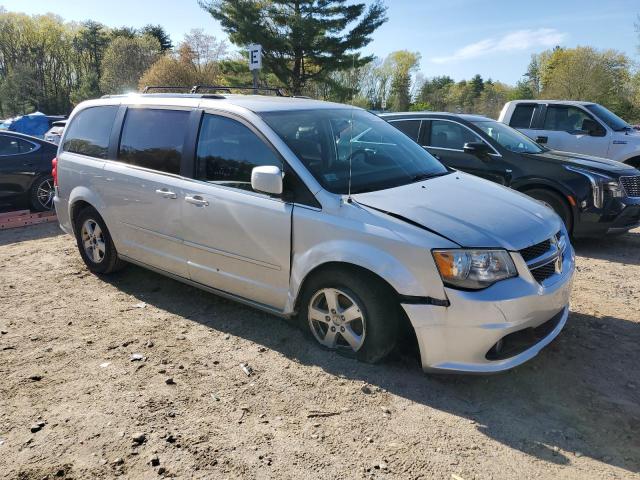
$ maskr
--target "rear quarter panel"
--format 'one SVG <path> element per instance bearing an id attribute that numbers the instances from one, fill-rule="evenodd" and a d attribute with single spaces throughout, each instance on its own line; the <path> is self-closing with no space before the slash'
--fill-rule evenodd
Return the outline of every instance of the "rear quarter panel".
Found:
<path id="1" fill-rule="evenodd" d="M 65 231 L 71 232 L 73 228 L 72 221 L 74 209 L 81 200 L 93 206 L 109 225 L 109 220 L 104 218 L 105 208 L 104 201 L 99 192 L 103 189 L 105 180 L 104 173 L 104 161 L 67 152 L 63 152 L 58 155 L 58 184 L 56 206 L 56 211 L 61 225 Z"/>

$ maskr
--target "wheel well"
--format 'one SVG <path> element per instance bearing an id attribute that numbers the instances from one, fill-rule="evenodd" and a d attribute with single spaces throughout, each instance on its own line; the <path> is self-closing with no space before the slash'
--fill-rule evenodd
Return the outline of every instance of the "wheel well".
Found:
<path id="1" fill-rule="evenodd" d="M 571 218 L 571 226 L 573 230 L 575 223 L 575 219 L 574 206 L 567 199 L 565 194 L 558 190 L 552 187 L 542 184 L 534 184 L 532 185 L 528 185 L 517 188 L 517 192 L 518 191 L 525 194 L 529 191 L 534 190 L 544 190 L 560 197 L 561 199 L 568 207 Z M 568 233 L 571 234 L 571 232 Z"/>
<path id="2" fill-rule="evenodd" d="M 634 156 L 636 157 L 632 157 L 624 161 L 624 163 L 632 166 L 636 168 L 640 169 L 640 156 Z"/>
<path id="3" fill-rule="evenodd" d="M 390 283 L 377 274 L 363 267 L 357 265 L 344 262 L 328 262 L 316 267 L 307 273 L 298 290 L 295 305 L 295 312 L 299 312 L 299 303 L 310 280 L 316 275 L 327 270 L 338 270 L 344 272 L 349 272 L 368 277 L 383 284 L 391 295 L 390 300 L 394 302 L 397 306 L 398 312 L 398 339 L 405 342 L 413 348 L 417 348 L 417 338 L 413 327 L 400 303 L 400 295 Z"/>
<path id="4" fill-rule="evenodd" d="M 395 289 L 384 279 L 370 270 L 357 265 L 343 262 L 329 262 L 320 265 L 308 272 L 300 286 L 297 294 L 296 303 L 296 312 L 300 300 L 310 280 L 311 279 L 322 272 L 329 270 L 340 270 L 346 272 L 350 272 L 359 275 L 370 277 L 380 282 L 385 285 L 389 292 L 393 294 L 394 299 L 399 299 L 399 295 Z"/>
<path id="5" fill-rule="evenodd" d="M 94 207 L 89 203 L 82 200 L 78 200 L 72 204 L 70 214 L 71 225 L 75 230 L 75 225 L 77 217 L 78 217 L 79 213 L 87 207 Z"/>

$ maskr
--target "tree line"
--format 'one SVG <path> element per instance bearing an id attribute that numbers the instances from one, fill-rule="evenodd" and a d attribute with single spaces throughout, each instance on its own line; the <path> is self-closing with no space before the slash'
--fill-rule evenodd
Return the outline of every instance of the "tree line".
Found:
<path id="1" fill-rule="evenodd" d="M 433 110 L 484 114 L 496 118 L 506 100 L 540 98 L 595 101 L 602 104 L 630 121 L 640 120 L 640 76 L 628 55 L 612 50 L 599 50 L 589 47 L 565 48 L 559 47 L 534 55 L 521 80 L 514 86 L 478 75 L 467 80 L 455 81 L 450 76 L 424 77 L 420 70 L 420 53 L 404 50 L 393 52 L 384 59 L 362 55 L 361 50 L 371 42 L 373 32 L 387 21 L 386 8 L 381 1 L 354 4 L 345 0 L 272 0 L 265 2 L 226 0 L 200 0 L 201 7 L 220 23 L 229 40 L 218 39 L 196 28 L 175 45 L 161 25 L 148 25 L 140 29 L 128 27 L 110 28 L 97 22 L 67 22 L 55 15 L 28 15 L 8 12 L 0 6 L 0 118 L 39 110 L 48 113 L 69 113 L 76 104 L 85 99 L 142 89 L 147 85 L 189 86 L 199 84 L 248 85 L 252 82 L 245 53 L 232 52 L 227 40 L 243 52 L 247 44 L 258 43 L 264 47 L 263 67 L 259 80 L 263 86 L 283 87 L 293 94 L 357 105 L 372 110 Z"/>

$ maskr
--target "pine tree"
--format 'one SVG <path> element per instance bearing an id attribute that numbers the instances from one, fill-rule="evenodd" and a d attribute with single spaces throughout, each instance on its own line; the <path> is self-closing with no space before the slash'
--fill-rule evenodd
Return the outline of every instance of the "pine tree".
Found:
<path id="1" fill-rule="evenodd" d="M 374 1 L 367 9 L 365 3 L 349 4 L 344 0 L 271 0 L 267 2 L 257 2 L 253 0 L 200 0 L 200 5 L 219 21 L 233 43 L 240 46 L 256 43 L 263 46 L 263 64 L 283 83 L 289 86 L 293 94 L 300 94 L 308 81 L 324 80 L 331 72 L 357 68 L 371 61 L 373 56 L 360 56 L 358 51 L 371 42 L 371 34 L 386 21 L 386 7 L 378 0 Z"/>
<path id="2" fill-rule="evenodd" d="M 164 29 L 161 25 L 155 25 L 149 24 L 142 28 L 140 33 L 143 35 L 149 35 L 157 39 L 160 46 L 161 52 L 165 52 L 172 49 L 173 45 L 171 39 L 169 35 Z"/>
<path id="3" fill-rule="evenodd" d="M 473 92 L 474 97 L 479 97 L 484 89 L 484 82 L 481 75 L 477 74 L 469 81 Z"/>

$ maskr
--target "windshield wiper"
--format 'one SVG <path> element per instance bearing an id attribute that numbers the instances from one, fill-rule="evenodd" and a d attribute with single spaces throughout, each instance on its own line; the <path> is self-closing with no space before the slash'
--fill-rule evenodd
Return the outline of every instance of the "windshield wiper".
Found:
<path id="1" fill-rule="evenodd" d="M 451 173 L 447 171 L 443 172 L 433 173 L 423 173 L 415 175 L 411 178 L 411 182 L 414 183 L 433 178 L 445 175 L 449 173 Z"/>

